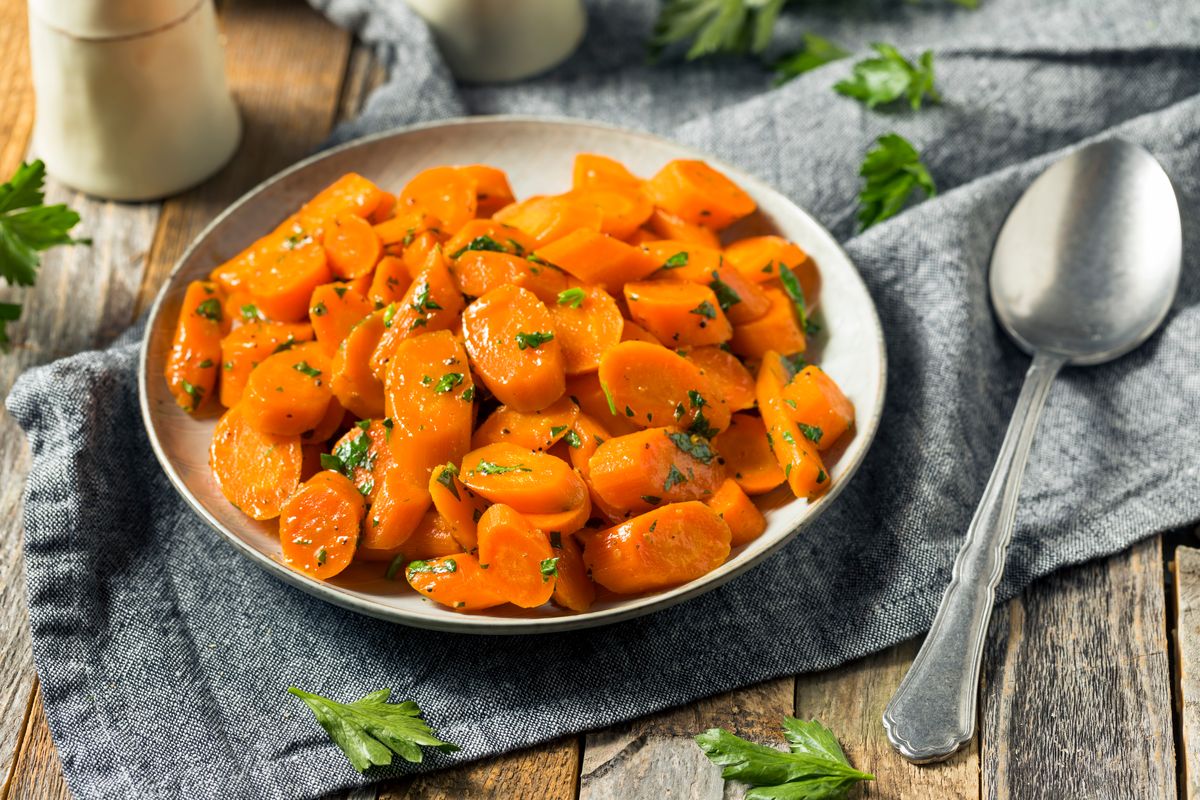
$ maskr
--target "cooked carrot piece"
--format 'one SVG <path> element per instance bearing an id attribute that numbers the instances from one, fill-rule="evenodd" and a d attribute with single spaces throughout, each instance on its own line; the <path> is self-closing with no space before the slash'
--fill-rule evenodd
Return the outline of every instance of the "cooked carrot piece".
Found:
<path id="1" fill-rule="evenodd" d="M 704 162 L 697 160 L 676 160 L 669 163 L 645 183 L 644 189 L 654 204 L 692 225 L 701 225 L 718 231 L 755 211 L 756 205 L 753 199 L 727 177 Z"/>
<path id="2" fill-rule="evenodd" d="M 640 280 L 653 272 L 659 267 L 644 251 L 610 236 L 588 229 L 579 229 L 537 250 L 536 255 L 588 284 L 599 284 L 612 294 L 619 293 L 624 282 Z"/>
<path id="3" fill-rule="evenodd" d="M 624 325 L 620 309 L 612 296 L 598 286 L 576 286 L 562 291 L 548 306 L 552 316 L 557 339 L 562 349 L 567 374 L 572 375 L 594 371 L 599 367 L 600 358 L 606 350 L 620 342 Z"/>
<path id="4" fill-rule="evenodd" d="M 503 504 L 496 504 L 487 509 L 480 520 L 478 528 L 479 564 L 487 569 L 487 580 L 491 587 L 508 601 L 523 608 L 533 608 L 548 602 L 553 594 L 556 562 L 547 535 L 533 527 L 515 510 Z"/>
<path id="5" fill-rule="evenodd" d="M 789 354 L 803 352 L 806 348 L 806 336 L 799 324 L 793 302 L 782 290 L 768 287 L 765 291 L 771 303 L 770 310 L 760 318 L 735 326 L 730 341 L 732 351 L 742 357 L 752 359 L 761 359 L 767 351 L 774 350 Z"/>
<path id="6" fill-rule="evenodd" d="M 307 229 L 318 230 L 327 226 L 336 215 L 344 213 L 352 213 L 362 217 L 369 217 L 384 199 L 384 192 L 371 181 L 355 173 L 347 173 L 315 196 L 303 206 L 297 216 L 302 226 Z"/>
<path id="7" fill-rule="evenodd" d="M 376 208 L 366 218 L 373 224 L 377 224 L 392 218 L 396 206 L 397 200 L 395 195 L 386 191 L 381 191 L 381 196 Z"/>
<path id="8" fill-rule="evenodd" d="M 489 217 L 496 211 L 514 202 L 514 196 L 506 175 L 502 170 L 486 165 L 478 164 L 458 167 L 459 171 L 474 181 L 476 193 L 476 214 L 480 217 Z"/>
<path id="9" fill-rule="evenodd" d="M 713 444 L 720 456 L 725 460 L 726 471 L 748 495 L 757 495 L 769 492 L 784 482 L 786 477 L 772 451 L 762 419 L 748 414 L 733 414 L 729 428 L 714 438 Z"/>
<path id="10" fill-rule="evenodd" d="M 333 577 L 346 568 L 353 558 L 360 534 L 365 502 L 347 478 L 336 472 L 324 470 L 306 482 L 288 500 L 281 511 L 279 532 L 284 563 L 300 572 L 321 580 Z"/>
<path id="11" fill-rule="evenodd" d="M 383 308 L 392 303 L 401 301 L 405 292 L 412 283 L 412 279 L 402 259 L 394 256 L 383 256 L 376 266 L 368 291 L 367 298 L 376 309 Z"/>
<path id="12" fill-rule="evenodd" d="M 297 218 L 294 214 L 286 220 L 274 231 L 258 239 L 236 255 L 220 264 L 210 272 L 209 278 L 228 294 L 244 288 L 249 277 L 256 269 L 260 262 L 283 249 L 289 239 L 288 226 L 296 226 L 296 236 L 304 236 L 298 225 Z M 296 243 L 301 243 L 297 238 Z"/>
<path id="13" fill-rule="evenodd" d="M 725 428 L 729 424 L 730 411 L 727 401 L 719 395 L 713 382 L 703 375 L 698 367 L 676 352 L 663 347 L 641 342 L 630 341 L 621 343 L 607 351 L 602 359 L 598 376 L 610 399 L 609 409 L 614 417 L 624 416 L 642 426 L 665 425 L 694 430 L 708 435 Z M 603 424 L 612 427 L 608 416 L 596 415 Z M 581 404 L 585 411 L 596 414 Z"/>
<path id="14" fill-rule="evenodd" d="M 229 331 L 251 322 L 263 320 L 263 316 L 253 304 L 253 300 L 248 291 L 241 287 L 226 294 L 222 303 L 222 312 Z"/>
<path id="15" fill-rule="evenodd" d="M 805 436 L 817 445 L 818 450 L 826 450 L 839 440 L 854 421 L 854 408 L 852 403 L 829 376 L 816 365 L 807 365 L 785 386 L 782 395 L 789 416 L 798 423 Z"/>
<path id="16" fill-rule="evenodd" d="M 466 612 L 482 610 L 503 604 L 507 601 L 493 586 L 488 571 L 481 569 L 478 559 L 464 552 L 450 555 L 413 561 L 405 569 L 405 575 L 409 583 L 416 591 L 435 602 L 461 612 Z"/>
<path id="17" fill-rule="evenodd" d="M 384 384 L 370 368 L 370 361 L 384 332 L 384 310 L 379 310 L 370 314 L 355 325 L 345 337 L 338 347 L 331 364 L 330 389 L 342 405 L 360 418 L 374 418 L 384 416 Z"/>
<path id="18" fill-rule="evenodd" d="M 584 562 L 596 583 L 618 594 L 635 594 L 673 587 L 701 577 L 722 564 L 729 555 L 731 535 L 728 525 L 714 512 L 702 503 L 693 501 L 673 504 L 652 511 L 605 530 L 581 534 L 584 551 Z"/>
<path id="19" fill-rule="evenodd" d="M 725 254 L 730 264 L 750 280 L 761 283 L 778 277 L 780 266 L 791 269 L 799 281 L 807 303 L 810 307 L 815 305 L 820 284 L 820 278 L 815 264 L 805 251 L 795 244 L 777 236 L 762 236 L 742 239 L 726 247 Z"/>
<path id="20" fill-rule="evenodd" d="M 442 250 L 442 238 L 437 234 L 431 231 L 427 231 L 414 237 L 411 243 L 403 247 L 401 251 L 401 257 L 413 281 L 418 280 L 426 268 L 433 254 Z"/>
<path id="21" fill-rule="evenodd" d="M 619 435 L 640 430 L 641 426 L 637 424 L 628 416 L 611 410 L 605 391 L 596 372 L 568 377 L 566 394 L 582 411 L 601 423 L 612 435 Z"/>
<path id="22" fill-rule="evenodd" d="M 213 396 L 220 368 L 222 333 L 227 327 L 221 294 L 216 284 L 208 281 L 191 281 L 185 293 L 165 371 L 168 385 L 179 406 L 189 412 L 194 412 Z"/>
<path id="23" fill-rule="evenodd" d="M 268 357 L 251 372 L 240 403 L 248 423 L 262 432 L 283 435 L 298 435 L 317 426 L 325 415 L 333 396 L 329 387 L 330 361 L 320 344 L 311 342 L 302 344 Z"/>
<path id="24" fill-rule="evenodd" d="M 521 412 L 501 405 L 477 428 L 472 438 L 472 448 L 477 449 L 493 443 L 504 442 L 533 450 L 548 451 L 573 428 L 579 413 L 578 408 L 569 398 L 564 396 L 545 408 L 531 412 Z"/>
<path id="25" fill-rule="evenodd" d="M 308 308 L 308 302 L 315 287 L 333 280 L 327 262 L 324 248 L 315 241 L 292 249 L 284 249 L 261 261 L 245 283 L 256 305 L 269 319 L 287 322 L 295 322 L 305 320 Z"/>
<path id="26" fill-rule="evenodd" d="M 733 479 L 727 479 L 705 503 L 723 519 L 731 530 L 731 545 L 736 547 L 754 540 L 766 529 L 766 520 L 761 512 Z"/>
<path id="27" fill-rule="evenodd" d="M 582 549 L 572 536 L 562 534 L 558 536 L 550 535 L 550 544 L 557 559 L 555 586 L 551 599 L 557 605 L 576 612 L 587 612 L 595 600 L 595 586 L 588 574 L 583 559 Z"/>
<path id="28" fill-rule="evenodd" d="M 453 537 L 452 530 L 442 516 L 431 508 L 425 515 L 415 531 L 402 546 L 405 556 L 409 559 L 430 559 L 444 557 L 462 552 L 462 548 Z"/>
<path id="29" fill-rule="evenodd" d="M 521 512 L 526 521 L 535 528 L 549 535 L 557 534 L 566 535 L 573 533 L 584 527 L 591 515 L 592 509 L 592 502 L 586 489 L 580 497 L 579 502 L 567 511 L 547 513 Z"/>
<path id="30" fill-rule="evenodd" d="M 647 227 L 655 234 L 655 238 L 682 241 L 709 248 L 719 248 L 721 244 L 718 234 L 710 228 L 690 223 L 660 208 L 656 208 L 647 223 Z"/>
<path id="31" fill-rule="evenodd" d="M 588 478 L 593 491 L 609 506 L 639 514 L 664 503 L 703 499 L 712 495 L 724 479 L 724 469 L 716 453 L 706 438 L 667 428 L 653 428 L 606 440 L 589 459 Z"/>
<path id="32" fill-rule="evenodd" d="M 473 450 L 463 458 L 460 479 L 464 485 L 476 494 L 493 503 L 503 503 L 522 513 L 541 514 L 552 514 L 576 509 L 585 500 L 587 490 L 581 478 L 562 460 L 550 455 L 505 443 L 497 443 Z"/>
<path id="33" fill-rule="evenodd" d="M 675 239 L 663 239 L 645 243 L 639 248 L 654 261 L 659 271 L 656 277 L 687 280 L 698 283 L 708 283 L 711 279 L 711 274 L 723 267 L 723 255 L 719 249 Z"/>
<path id="34" fill-rule="evenodd" d="M 574 189 L 589 187 L 611 187 L 633 189 L 641 188 L 642 180 L 630 172 L 623 164 L 609 157 L 597 154 L 580 153 L 575 156 L 572 185 Z"/>
<path id="35" fill-rule="evenodd" d="M 316 445 L 324 446 L 333 435 L 341 429 L 346 417 L 346 410 L 334 397 L 329 403 L 325 414 L 315 427 L 301 433 L 301 442 L 303 446 Z"/>
<path id="36" fill-rule="evenodd" d="M 477 219 L 466 223 L 445 243 L 444 250 L 450 259 L 457 259 L 467 253 L 476 251 L 493 252 L 503 252 L 522 257 L 536 247 L 536 241 L 520 229 L 493 219 Z"/>
<path id="37" fill-rule="evenodd" d="M 636 323 L 629 320 L 625 319 L 622 330 L 621 341 L 639 341 L 661 346 L 662 344 L 660 340 L 644 328 Z"/>
<path id="38" fill-rule="evenodd" d="M 336 276 L 343 279 L 349 279 L 363 276 L 371 272 L 382 254 L 382 243 L 369 222 L 353 213 L 344 213 L 334 217 L 326 229 L 323 242 L 330 270 Z"/>
<path id="39" fill-rule="evenodd" d="M 641 227 L 629 236 L 625 238 L 626 242 L 634 246 L 639 246 L 652 242 L 662 240 L 663 236 L 645 227 Z"/>
<path id="40" fill-rule="evenodd" d="M 702 374 L 714 384 L 717 394 L 723 398 L 731 411 L 738 411 L 753 407 L 755 403 L 755 378 L 738 358 L 718 347 L 698 347 L 688 351 L 684 357 L 700 368 Z"/>
<path id="41" fill-rule="evenodd" d="M 254 367 L 273 354 L 290 348 L 296 344 L 311 341 L 314 337 L 312 326 L 307 323 L 279 323 L 252 321 L 233 329 L 221 342 L 221 371 L 220 400 L 224 406 L 231 408 L 240 401 L 247 381 Z"/>
<path id="42" fill-rule="evenodd" d="M 589 460 L 599 446 L 605 441 L 613 437 L 604 426 L 594 418 L 584 413 L 579 413 L 576 418 L 571 431 L 573 435 L 567 436 L 566 441 L 568 448 L 568 457 L 572 466 L 587 480 L 589 473 Z"/>
<path id="43" fill-rule="evenodd" d="M 390 444 L 394 424 L 390 419 L 359 420 L 335 444 L 330 450 L 330 458 L 322 459 L 331 467 L 335 467 L 348 477 L 362 495 L 368 498 L 368 503 L 373 503 L 383 485 L 385 476 L 395 467 Z"/>
<path id="44" fill-rule="evenodd" d="M 217 484 L 225 498 L 239 510 L 256 520 L 265 520 L 279 516 L 282 505 L 299 487 L 303 454 L 299 436 L 279 436 L 260 433 L 247 423 L 239 406 L 225 412 L 215 427 L 210 449 L 210 464 Z"/>
<path id="45" fill-rule="evenodd" d="M 518 411 L 529 412 L 544 408 L 562 396 L 565 389 L 565 368 L 560 343 L 556 340 L 552 317 L 545 306 L 533 293 L 515 286 L 503 286 L 489 292 L 469 305 L 463 313 L 462 320 L 466 346 L 475 370 L 491 392 L 503 403 Z"/>
<path id="46" fill-rule="evenodd" d="M 740 324 L 760 318 L 769 311 L 771 302 L 763 287 L 746 277 L 734 268 L 723 265 L 723 258 L 719 251 L 673 242 L 650 242 L 643 247 L 651 256 L 667 265 L 656 273 L 654 277 L 668 280 L 685 281 L 707 285 L 716 295 L 721 309 L 733 324 Z"/>
<path id="47" fill-rule="evenodd" d="M 654 206 L 638 187 L 610 187 L 591 187 L 570 191 L 567 196 L 598 209 L 601 216 L 601 232 L 623 240 L 633 234 L 653 214 Z"/>
<path id="48" fill-rule="evenodd" d="M 444 231 L 451 235 L 477 215 L 476 181 L 468 174 L 454 167 L 433 167 L 419 173 L 410 180 L 398 197 L 398 207 L 402 209 L 417 208 L 427 212 L 440 220 Z"/>
<path id="49" fill-rule="evenodd" d="M 389 305 L 383 312 L 384 331 L 370 362 L 373 373 L 382 380 L 386 374 L 390 360 L 403 340 L 423 333 L 448 329 L 455 325 L 464 305 L 464 300 L 453 280 L 441 253 L 435 250 L 429 253 L 424 270 L 408 289 L 399 303 Z"/>
<path id="50" fill-rule="evenodd" d="M 353 328 L 374 310 L 372 304 L 356 290 L 340 284 L 325 284 L 315 288 L 310 299 L 309 315 L 316 337 L 328 355 L 333 356 L 341 343 Z"/>
<path id="51" fill-rule="evenodd" d="M 624 295 L 632 318 L 659 339 L 674 346 L 697 346 L 719 344 L 728 340 L 732 334 L 732 327 L 726 317 L 714 292 L 705 285 L 679 281 L 644 281 L 624 284 Z"/>
<path id="52" fill-rule="evenodd" d="M 467 296 L 479 297 L 492 290 L 508 284 L 526 288 L 547 304 L 556 302 L 559 293 L 567 288 L 567 277 L 563 272 L 551 266 L 534 262 L 523 257 L 506 253 L 479 250 L 466 252 L 452 263 L 451 272 L 460 291 Z"/>
<path id="53" fill-rule="evenodd" d="M 412 479 L 424 484 L 434 467 L 448 462 L 457 463 L 469 449 L 473 416 L 475 388 L 467 358 L 462 346 L 449 331 L 436 331 L 403 341 L 398 347 L 385 381 L 387 414 L 394 422 L 391 444 L 393 458 L 409 470 Z"/>
<path id="54" fill-rule="evenodd" d="M 441 221 L 417 206 L 399 209 L 399 214 L 374 225 L 374 231 L 384 247 L 395 246 L 405 247 L 412 243 L 417 236 L 426 233 L 440 234 Z"/>
<path id="55" fill-rule="evenodd" d="M 757 378 L 757 398 L 771 447 L 791 489 L 796 496 L 812 500 L 827 491 L 831 482 L 815 444 L 807 438 L 797 424 L 788 414 L 789 408 L 784 402 L 783 389 L 790 379 L 790 371 L 780 354 L 769 350 L 763 357 Z"/>
<path id="56" fill-rule="evenodd" d="M 391 551 L 403 544 L 416 529 L 431 504 L 431 497 L 425 486 L 411 483 L 400 469 L 392 468 L 385 473 L 381 485 L 375 495 L 364 522 L 362 538 L 359 547 L 365 551 Z M 376 560 L 369 557 L 364 553 L 365 560 Z"/>
<path id="57" fill-rule="evenodd" d="M 459 471 L 456 464 L 448 463 L 434 468 L 430 476 L 428 488 L 435 507 L 455 540 L 463 550 L 472 551 L 477 548 L 477 523 L 488 504 L 468 489 L 458 478 Z"/>
<path id="58" fill-rule="evenodd" d="M 494 219 L 518 228 L 534 240 L 536 247 L 543 247 L 581 228 L 599 233 L 602 223 L 601 213 L 596 207 L 566 196 L 532 197 L 520 203 L 509 206 L 496 214 Z"/>

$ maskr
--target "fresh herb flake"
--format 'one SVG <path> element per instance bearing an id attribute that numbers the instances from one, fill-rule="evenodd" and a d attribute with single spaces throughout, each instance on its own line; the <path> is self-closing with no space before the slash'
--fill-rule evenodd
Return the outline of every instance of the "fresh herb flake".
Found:
<path id="1" fill-rule="evenodd" d="M 303 360 L 293 365 L 293 369 L 309 377 L 316 378 L 322 374 L 322 371 L 311 366 L 306 360 Z"/>
<path id="2" fill-rule="evenodd" d="M 546 342 L 552 341 L 555 337 L 554 332 L 522 332 L 515 333 L 515 339 L 517 343 L 519 350 L 536 349 Z"/>
<path id="3" fill-rule="evenodd" d="M 860 206 L 858 216 L 861 231 L 898 214 L 904 208 L 912 194 L 919 189 L 928 197 L 936 196 L 936 186 L 927 168 L 921 162 L 919 153 L 907 140 L 895 133 L 889 133 L 878 138 L 876 148 L 868 152 L 858 172 L 865 182 L 859 196 Z"/>
<path id="4" fill-rule="evenodd" d="M 558 567 L 559 557 L 554 557 L 545 559 L 540 562 L 540 572 L 543 577 L 544 582 L 548 581 L 552 578 L 558 577 Z"/>
<path id="5" fill-rule="evenodd" d="M 671 464 L 666 478 L 664 482 L 664 492 L 668 492 L 673 487 L 687 482 L 686 478 L 674 464 Z"/>
<path id="6" fill-rule="evenodd" d="M 437 394 L 447 393 L 451 391 L 463 382 L 464 378 L 462 373 L 445 373 L 438 381 L 433 390 Z"/>
<path id="7" fill-rule="evenodd" d="M 585 291 L 581 288 L 576 287 L 560 291 L 557 297 L 557 305 L 566 305 L 576 309 L 580 308 L 586 296 Z"/>
<path id="8" fill-rule="evenodd" d="M 819 443 L 823 436 L 823 431 L 820 427 L 808 425 L 804 423 L 797 423 L 801 432 L 806 438 L 815 443 Z"/>
<path id="9" fill-rule="evenodd" d="M 666 434 L 678 450 L 704 464 L 710 464 L 716 454 L 712 449 L 707 439 L 700 436 L 674 431 Z"/>
<path id="10" fill-rule="evenodd" d="M 513 472 L 532 472 L 531 469 L 520 464 L 509 466 L 500 465 L 486 460 L 481 460 L 476 467 L 476 471 L 484 475 L 495 475 Z"/>
<path id="11" fill-rule="evenodd" d="M 696 308 L 690 310 L 689 313 L 698 315 L 708 319 L 715 319 L 717 315 L 717 311 L 709 301 L 705 300 L 700 303 Z"/>
<path id="12" fill-rule="evenodd" d="M 851 78 L 836 83 L 833 88 L 836 92 L 863 102 L 869 109 L 888 104 L 906 96 L 913 111 L 919 110 L 926 97 L 933 102 L 940 102 L 940 96 L 934 85 L 933 56 L 931 50 L 923 52 L 915 65 L 909 61 L 893 46 L 885 43 L 873 43 L 872 48 L 880 55 L 855 63 Z"/>

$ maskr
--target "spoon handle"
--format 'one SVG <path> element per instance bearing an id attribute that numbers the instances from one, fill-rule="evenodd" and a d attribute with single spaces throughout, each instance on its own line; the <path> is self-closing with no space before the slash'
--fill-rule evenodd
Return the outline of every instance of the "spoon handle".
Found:
<path id="1" fill-rule="evenodd" d="M 997 461 L 955 563 L 950 581 L 930 630 L 911 667 L 883 713 L 883 722 L 889 741 L 901 755 L 917 764 L 945 759 L 972 737 L 975 725 L 977 690 L 982 653 L 997 587 L 1003 571 L 1006 551 L 1013 531 L 1018 495 L 1032 441 L 1050 385 L 1065 361 L 1060 357 L 1038 352 L 1030 365 Z"/>

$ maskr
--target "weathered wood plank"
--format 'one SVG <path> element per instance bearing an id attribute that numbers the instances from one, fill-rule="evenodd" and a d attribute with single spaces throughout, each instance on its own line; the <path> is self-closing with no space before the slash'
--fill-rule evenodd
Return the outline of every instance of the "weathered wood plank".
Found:
<path id="1" fill-rule="evenodd" d="M 5 110 L 0 116 L 0 174 L 5 180 L 25 155 L 34 120 L 34 100 L 29 65 L 27 5 L 25 0 L 0 0 L 0 53 L 4 54 L 4 67 L 0 72 L 0 109 Z"/>
<path id="2" fill-rule="evenodd" d="M 385 786 L 379 791 L 378 800 L 574 800 L 579 778 L 579 740 L 572 736 L 533 748 L 438 772 L 401 779 Z"/>
<path id="3" fill-rule="evenodd" d="M 864 786 L 863 795 L 891 800 L 923 800 L 928 797 L 943 800 L 975 800 L 980 796 L 978 738 L 946 762 L 918 767 L 899 756 L 888 743 L 881 722 L 883 710 L 914 659 L 920 644 L 919 638 L 826 672 L 798 676 L 796 680 L 796 716 L 805 719 L 818 719 L 836 734 L 853 766 L 876 775 L 876 781 Z"/>
<path id="4" fill-rule="evenodd" d="M 1174 552 L 1174 614 L 1173 625 L 1175 637 L 1176 677 L 1175 698 L 1182 751 L 1179 755 L 1181 768 L 1182 796 L 1190 800 L 1200 799 L 1200 550 L 1190 547 L 1180 546 Z"/>
<path id="5" fill-rule="evenodd" d="M 987 646 L 981 695 L 981 730 L 982 796 L 989 799 L 1064 797 L 1176 797 L 1176 784 L 1161 537 L 1155 536 L 1121 555 L 1068 570 L 1037 584 L 997 612 Z"/>
<path id="6" fill-rule="evenodd" d="M 49 734 L 49 730 L 46 724 L 39 690 L 35 690 L 30 716 L 26 724 L 24 744 L 18 756 L 11 783 L 6 787 L 5 800 L 69 800 L 70 796 L 62 777 L 57 752 Z"/>

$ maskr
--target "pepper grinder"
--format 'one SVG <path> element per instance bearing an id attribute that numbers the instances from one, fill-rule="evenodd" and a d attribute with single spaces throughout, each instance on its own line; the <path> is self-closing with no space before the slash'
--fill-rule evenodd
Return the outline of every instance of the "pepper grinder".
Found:
<path id="1" fill-rule="evenodd" d="M 242 126 L 226 80 L 223 54 L 212 0 L 29 0 L 30 49 L 37 106 L 33 147 L 55 179 L 89 194 L 116 200 L 148 200 L 175 194 L 200 182 L 224 166 L 237 148 Z"/>

